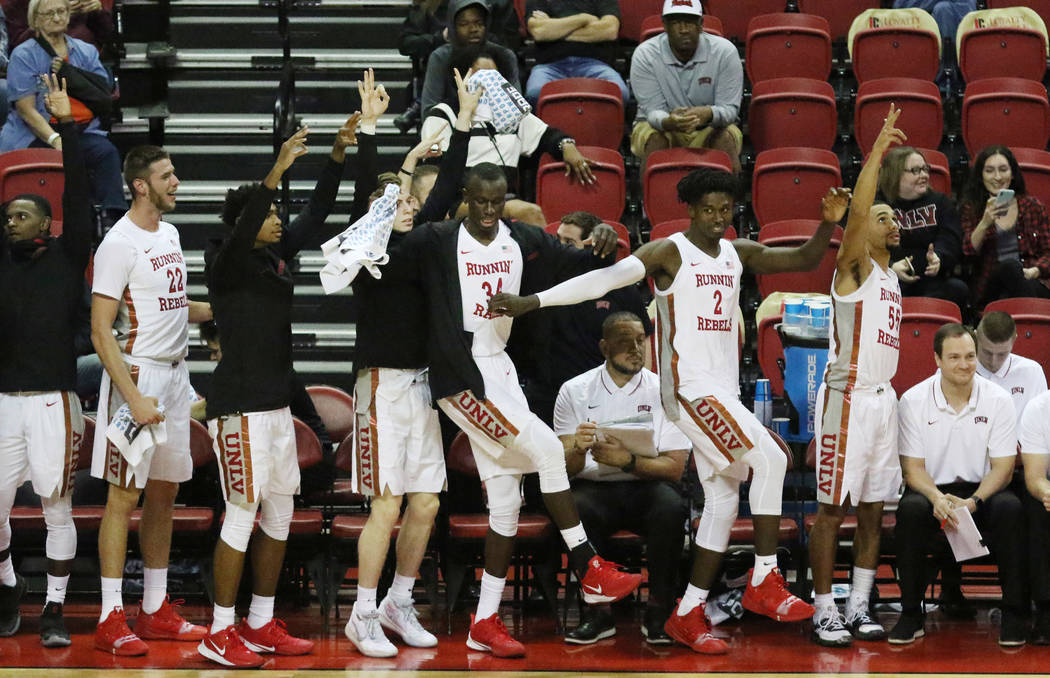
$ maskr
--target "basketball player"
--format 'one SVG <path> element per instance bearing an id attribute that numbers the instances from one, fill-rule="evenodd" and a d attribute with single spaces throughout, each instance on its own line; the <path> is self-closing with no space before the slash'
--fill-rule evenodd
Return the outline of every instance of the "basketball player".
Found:
<path id="1" fill-rule="evenodd" d="M 62 202 L 64 225 L 61 237 L 51 238 L 51 205 L 41 195 L 18 195 L 6 205 L 6 233 L 0 244 L 0 344 L 0 636 L 12 636 L 20 626 L 19 601 L 26 589 L 26 581 L 14 571 L 10 554 L 11 529 L 8 520 L 18 487 L 28 478 L 41 501 L 46 523 L 47 589 L 40 627 L 41 643 L 46 647 L 63 647 L 71 644 L 62 613 L 68 577 L 78 542 L 70 505 L 84 424 L 75 390 L 76 370 L 74 335 L 93 230 L 92 197 L 64 79 L 60 87 L 55 75 L 45 77 L 48 90 L 44 105 L 58 121 L 57 128 L 61 136 L 65 180 Z"/>
<path id="2" fill-rule="evenodd" d="M 491 316 L 486 307 L 489 297 L 502 291 L 530 291 L 600 264 L 591 253 L 561 245 L 553 236 L 531 226 L 502 218 L 507 185 L 501 168 L 488 162 L 468 169 L 463 193 L 469 214 L 463 219 L 425 224 L 412 230 L 393 253 L 383 277 L 419 279 L 428 301 L 430 388 L 441 409 L 468 435 L 488 497 L 489 522 L 479 603 L 467 639 L 467 646 L 503 657 L 521 657 L 526 648 L 509 634 L 498 613 L 511 556 L 521 500 L 520 475 L 538 471 L 543 499 L 569 550 L 570 561 L 581 581 L 586 602 L 612 602 L 629 594 L 640 584 L 640 575 L 622 573 L 615 564 L 600 558 L 589 544 L 569 488 L 562 443 L 548 426 L 530 412 L 508 350 L 532 347 L 535 329 L 527 323 L 511 338 L 512 319 Z M 594 254 L 605 255 L 615 250 L 616 235 L 612 228 L 602 224 L 593 231 Z"/>
<path id="3" fill-rule="evenodd" d="M 143 655 L 149 649 L 142 639 L 202 640 L 208 629 L 186 622 L 167 600 L 166 591 L 173 507 L 179 484 L 193 475 L 189 444 L 190 401 L 193 393 L 184 359 L 188 349 L 188 322 L 201 323 L 212 318 L 209 303 L 188 301 L 185 289 L 187 278 L 178 230 L 159 217 L 174 209 L 179 182 L 167 151 L 153 146 L 131 148 L 124 161 L 124 178 L 132 196 L 131 210 L 111 228 L 95 253 L 92 310 L 92 341 L 104 367 L 92 461 L 92 475 L 109 482 L 109 493 L 99 533 L 102 597 L 102 609 L 94 641 L 97 650 L 125 656 Z M 144 563 L 144 596 L 133 634 L 127 625 L 121 593 L 129 520 L 145 489 L 139 537 Z M 136 423 L 164 429 L 165 441 L 148 450 L 132 465 L 105 436 L 109 418 L 126 402 Z"/>
<path id="4" fill-rule="evenodd" d="M 850 646 L 852 639 L 879 640 L 885 638 L 885 629 L 869 614 L 868 603 L 878 561 L 883 500 L 896 496 L 902 479 L 897 447 L 897 398 L 890 382 L 897 370 L 902 299 L 896 273 L 890 268 L 890 248 L 900 245 L 899 225 L 893 209 L 886 203 L 873 204 L 882 157 L 893 143 L 903 143 L 905 135 L 893 126 L 901 111 L 892 107 L 859 176 L 832 283 L 832 335 L 824 379 L 817 396 L 816 427 L 817 453 L 816 483 L 819 506 L 816 521 L 810 535 L 810 553 L 816 601 L 812 638 L 818 644 L 834 647 Z M 854 562 L 852 586 L 844 621 L 835 605 L 831 588 L 838 529 L 850 504 L 855 504 L 858 524 L 853 544 Z"/>
<path id="5" fill-rule="evenodd" d="M 688 231 L 649 243 L 610 269 L 595 271 L 530 297 L 494 296 L 488 306 L 493 313 L 517 316 L 535 308 L 579 303 L 650 276 L 656 284 L 661 392 L 665 412 L 692 441 L 706 501 L 695 541 L 689 588 L 664 627 L 669 636 L 703 654 L 727 653 L 728 645 L 711 634 L 705 611 L 706 598 L 718 571 L 738 509 L 740 483 L 753 471 L 749 499 L 755 527 L 755 564 L 742 601 L 745 608 L 781 621 L 796 621 L 810 618 L 813 608 L 788 592 L 776 563 L 776 546 L 780 520 L 782 487 L 788 460 L 765 428 L 739 400 L 737 310 L 741 275 L 745 267 L 758 274 L 815 269 L 827 248 L 836 222 L 845 214 L 849 191 L 832 188 L 822 202 L 822 222 L 809 241 L 796 248 L 769 248 L 745 238 L 731 242 L 722 238 L 731 221 L 738 184 L 732 173 L 698 168 L 678 182 L 678 199 L 686 204 L 691 221 Z"/>

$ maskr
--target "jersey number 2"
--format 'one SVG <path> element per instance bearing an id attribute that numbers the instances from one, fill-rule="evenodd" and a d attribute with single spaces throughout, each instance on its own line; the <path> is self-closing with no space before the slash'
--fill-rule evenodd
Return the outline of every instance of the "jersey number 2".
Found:
<path id="1" fill-rule="evenodd" d="M 713 296 L 715 303 L 714 314 L 718 315 L 722 315 L 722 294 L 720 290 L 715 290 Z"/>

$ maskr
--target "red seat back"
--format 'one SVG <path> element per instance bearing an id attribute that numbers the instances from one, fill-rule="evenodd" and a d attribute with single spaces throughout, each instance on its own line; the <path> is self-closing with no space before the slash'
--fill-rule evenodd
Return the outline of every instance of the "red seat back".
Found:
<path id="1" fill-rule="evenodd" d="M 1014 345 L 1013 352 L 1036 361 L 1043 367 L 1044 372 L 1050 371 L 1050 300 L 1039 298 L 1009 298 L 991 302 L 985 308 L 985 313 L 993 311 L 1004 311 L 1012 316 L 1016 324 L 1017 338 Z"/>
<path id="2" fill-rule="evenodd" d="M 304 422 L 293 416 L 293 421 L 297 450 L 298 465 L 300 469 L 307 469 L 319 463 L 323 457 L 321 445 L 314 431 Z"/>
<path id="3" fill-rule="evenodd" d="M 598 146 L 618 150 L 624 131 L 624 108 L 621 91 L 617 85 L 609 81 L 592 78 L 566 78 L 544 84 L 537 102 L 536 115 L 549 125 L 563 131 L 573 137 L 579 146 Z"/>
<path id="4" fill-rule="evenodd" d="M 896 77 L 865 81 L 858 87 L 854 116 L 854 132 L 862 153 L 868 154 L 881 128 L 890 103 L 895 104 L 902 111 L 897 123 L 898 128 L 906 131 L 909 145 L 927 148 L 939 148 L 943 132 L 943 110 L 939 88 L 931 81 Z"/>
<path id="5" fill-rule="evenodd" d="M 784 360 L 784 355 L 782 343 L 776 329 L 776 325 L 782 322 L 782 314 L 778 314 L 764 318 L 758 326 L 757 349 L 759 365 L 764 377 L 769 379 L 772 392 L 776 395 L 780 396 L 784 395 L 784 380 L 781 366 Z"/>
<path id="6" fill-rule="evenodd" d="M 685 232 L 689 227 L 692 221 L 688 218 L 679 218 L 670 220 L 656 224 L 650 232 L 649 241 L 665 238 L 674 233 L 681 232 Z M 737 239 L 738 235 L 736 229 L 731 225 L 726 228 L 722 239 L 733 240 Z"/>
<path id="7" fill-rule="evenodd" d="M 930 184 L 933 190 L 937 191 L 946 195 L 952 195 L 952 188 L 950 171 L 947 156 L 939 151 L 926 148 L 917 148 L 923 155 L 927 163 L 930 167 Z"/>
<path id="8" fill-rule="evenodd" d="M 306 389 L 332 441 L 340 441 L 353 433 L 355 413 L 353 397 L 341 389 L 333 386 L 323 385 L 311 385 Z"/>
<path id="9" fill-rule="evenodd" d="M 842 186 L 841 172 L 836 155 L 830 151 L 811 148 L 779 148 L 761 152 L 756 159 L 752 180 L 752 206 L 761 231 L 765 224 L 790 219 L 812 219 L 820 216 L 820 203 L 829 188 Z"/>
<path id="10" fill-rule="evenodd" d="M 1028 148 L 1015 147 L 1011 149 L 1023 173 L 1027 192 L 1041 200 L 1046 205 L 1050 205 L 1050 152 L 1043 150 L 1032 149 Z"/>
<path id="11" fill-rule="evenodd" d="M 461 431 L 457 433 L 450 446 L 446 458 L 446 464 L 449 470 L 455 471 L 467 475 L 471 475 L 478 476 L 478 471 L 477 466 L 467 434 Z"/>
<path id="12" fill-rule="evenodd" d="M 853 71 L 859 85 L 874 79 L 899 77 L 933 81 L 938 74 L 940 67 L 940 35 L 924 29 L 900 26 L 890 26 L 862 30 L 855 33 L 852 46 Z"/>
<path id="13" fill-rule="evenodd" d="M 757 15 L 786 12 L 787 4 L 785 0 L 704 0 L 702 4 L 705 15 L 710 14 L 719 17 L 722 21 L 725 37 L 741 43 L 746 39 L 748 26 L 751 19 Z"/>
<path id="14" fill-rule="evenodd" d="M 988 78 L 969 83 L 966 88 L 962 108 L 962 133 L 967 150 L 972 158 L 987 145 L 999 144 L 1011 147 L 1022 147 L 1045 149 L 1050 135 L 1050 104 L 1047 100 L 1047 91 L 1041 83 L 1019 78 Z"/>
<path id="15" fill-rule="evenodd" d="M 1041 82 L 1046 71 L 1046 44 L 1044 35 L 1033 29 L 1017 26 L 989 26 L 967 31 L 962 34 L 960 42 L 959 67 L 966 82 L 995 77 L 1017 77 Z"/>
<path id="16" fill-rule="evenodd" d="M 1050 26 L 1050 0 L 1021 0 L 986 0 L 987 9 L 1002 9 L 1022 5 L 1033 10 Z"/>
<path id="17" fill-rule="evenodd" d="M 190 451 L 194 469 L 199 468 L 208 463 L 216 459 L 213 444 L 213 440 L 206 426 L 197 420 L 190 419 Z"/>
<path id="18" fill-rule="evenodd" d="M 0 153 L 0 202 L 7 202 L 16 195 L 25 193 L 40 195 L 50 202 L 53 220 L 63 220 L 62 197 L 64 186 L 64 175 L 62 152 L 54 149 L 28 148 Z"/>
<path id="19" fill-rule="evenodd" d="M 756 152 L 782 147 L 803 147 L 831 149 L 836 139 L 837 113 L 834 88 L 826 81 L 803 78 L 776 78 L 755 83 L 752 90 L 752 97 L 748 113 L 750 138 Z"/>
<path id="20" fill-rule="evenodd" d="M 880 0 L 796 0 L 800 12 L 822 16 L 828 21 L 832 40 L 844 40 L 847 36 L 854 18 L 864 10 L 881 7 Z"/>
<path id="21" fill-rule="evenodd" d="M 757 274 L 756 280 L 760 294 L 763 298 L 774 292 L 814 292 L 826 294 L 830 292 L 832 279 L 836 265 L 836 257 L 842 240 L 843 230 L 836 226 L 831 243 L 816 270 L 804 272 L 771 274 Z M 795 219 L 770 223 L 763 226 L 759 232 L 758 242 L 769 247 L 795 247 L 805 243 L 821 223 L 816 220 Z"/>
<path id="22" fill-rule="evenodd" d="M 646 18 L 654 15 L 660 16 L 663 5 L 663 0 L 620 0 L 620 23 L 619 36 L 635 42 L 642 42 L 642 24 Z"/>
<path id="23" fill-rule="evenodd" d="M 932 375 L 937 369 L 934 357 L 933 338 L 937 330 L 946 323 L 961 322 L 961 313 L 957 305 L 952 302 L 940 299 L 919 297 L 903 297 L 900 332 L 900 348 L 897 372 L 891 383 L 898 397 L 911 387 Z"/>
<path id="24" fill-rule="evenodd" d="M 749 80 L 754 83 L 764 80 L 785 77 L 799 77 L 826 80 L 830 73 L 832 57 L 831 35 L 828 21 L 821 16 L 795 13 L 779 13 L 756 16 L 750 20 L 747 33 L 745 65 Z"/>
<path id="25" fill-rule="evenodd" d="M 649 221 L 653 224 L 679 217 L 685 209 L 678 200 L 677 183 L 686 175 L 694 169 L 704 167 L 732 172 L 731 158 L 722 150 L 689 148 L 671 148 L 652 152 L 648 157 L 642 179 L 643 189 L 643 204 Z"/>
<path id="26" fill-rule="evenodd" d="M 590 185 L 581 185 L 578 181 L 565 176 L 565 164 L 546 155 L 541 159 L 537 175 L 536 190 L 537 202 L 547 215 L 563 215 L 572 211 L 582 210 L 590 212 L 604 220 L 620 221 L 625 205 L 626 193 L 625 170 L 623 158 L 618 152 L 607 148 L 582 146 L 577 148 L 590 162 L 590 167 L 597 183 Z"/>
<path id="27" fill-rule="evenodd" d="M 86 470 L 90 470 L 96 425 L 95 419 L 89 416 L 84 416 L 84 431 L 78 451 L 78 456 L 76 468 L 77 471 Z"/>

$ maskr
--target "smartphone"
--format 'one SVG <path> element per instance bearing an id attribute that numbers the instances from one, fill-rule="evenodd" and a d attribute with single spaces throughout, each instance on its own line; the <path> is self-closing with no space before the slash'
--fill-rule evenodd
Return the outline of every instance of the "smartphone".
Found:
<path id="1" fill-rule="evenodd" d="M 1015 194 L 1015 191 L 1009 188 L 1000 190 L 996 197 L 995 206 L 1003 206 L 1009 203 L 1013 198 Z"/>

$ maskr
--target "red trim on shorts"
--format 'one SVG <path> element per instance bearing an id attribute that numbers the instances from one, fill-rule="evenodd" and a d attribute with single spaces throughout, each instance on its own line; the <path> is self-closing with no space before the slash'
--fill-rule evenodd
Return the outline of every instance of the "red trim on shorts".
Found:
<path id="1" fill-rule="evenodd" d="M 133 348 L 138 332 L 138 322 L 134 304 L 130 292 L 130 288 L 126 287 L 123 295 L 123 299 L 128 309 L 129 323 L 128 337 L 123 351 L 128 354 L 132 353 Z"/>
<path id="2" fill-rule="evenodd" d="M 377 496 L 382 494 L 379 483 L 378 452 L 378 426 L 376 408 L 376 393 L 378 388 L 379 376 L 379 372 L 378 368 L 372 368 L 372 377 L 370 387 L 369 420 L 369 430 L 371 441 L 371 462 L 369 472 L 372 479 L 372 492 Z"/>
<path id="3" fill-rule="evenodd" d="M 79 450 L 75 449 L 72 427 L 70 402 L 68 392 L 62 390 L 61 395 L 63 408 L 65 437 L 64 441 L 65 451 L 62 477 L 59 489 L 59 496 L 64 497 L 72 486 L 74 470 L 79 458 Z"/>
<path id="4" fill-rule="evenodd" d="M 671 366 L 673 388 L 676 395 L 679 389 L 680 381 L 678 369 L 679 356 L 674 346 L 674 341 L 676 333 L 676 326 L 674 308 L 674 294 L 668 294 L 666 297 L 669 328 L 669 335 L 667 344 L 671 354 L 670 366 Z"/>
<path id="5" fill-rule="evenodd" d="M 466 394 L 476 406 L 487 414 L 495 421 L 502 425 L 506 431 L 505 435 L 516 437 L 519 432 L 489 399 L 478 400 L 471 390 L 466 390 L 446 399 L 453 407 L 461 413 L 472 427 L 484 434 L 490 439 L 503 447 L 511 441 L 504 441 L 493 432 L 482 426 L 469 411 L 462 406 L 460 401 Z"/>
<path id="6" fill-rule="evenodd" d="M 718 437 L 713 434 L 709 426 L 700 418 L 699 414 L 689 401 L 676 392 L 676 398 L 684 407 L 695 424 L 715 447 L 731 464 L 738 460 Z M 754 446 L 749 439 L 743 435 L 738 425 L 721 403 L 712 397 L 706 397 L 701 399 L 711 407 L 723 420 L 732 433 L 740 439 L 741 444 L 746 446 L 745 452 Z"/>
<path id="7" fill-rule="evenodd" d="M 221 468 L 221 477 L 225 494 L 224 496 L 228 499 L 230 495 L 229 475 L 226 457 L 226 453 L 224 429 L 225 418 L 220 416 L 217 420 L 217 427 L 216 442 L 218 446 L 218 461 Z"/>
<path id="8" fill-rule="evenodd" d="M 836 467 L 832 499 L 834 505 L 841 505 L 842 499 L 842 481 L 844 473 L 845 457 L 848 435 L 848 425 L 851 406 L 852 394 L 857 378 L 859 350 L 860 350 L 863 302 L 859 301 L 854 304 L 853 333 L 853 338 L 850 359 L 850 367 L 843 395 L 843 402 L 839 424 L 838 447 L 836 451 Z"/>
<path id="9" fill-rule="evenodd" d="M 247 503 L 251 504 L 255 502 L 252 467 L 251 460 L 251 447 L 249 429 L 249 418 L 243 414 L 240 416 L 241 422 L 241 432 L 242 460 L 244 471 L 245 492 Z"/>

